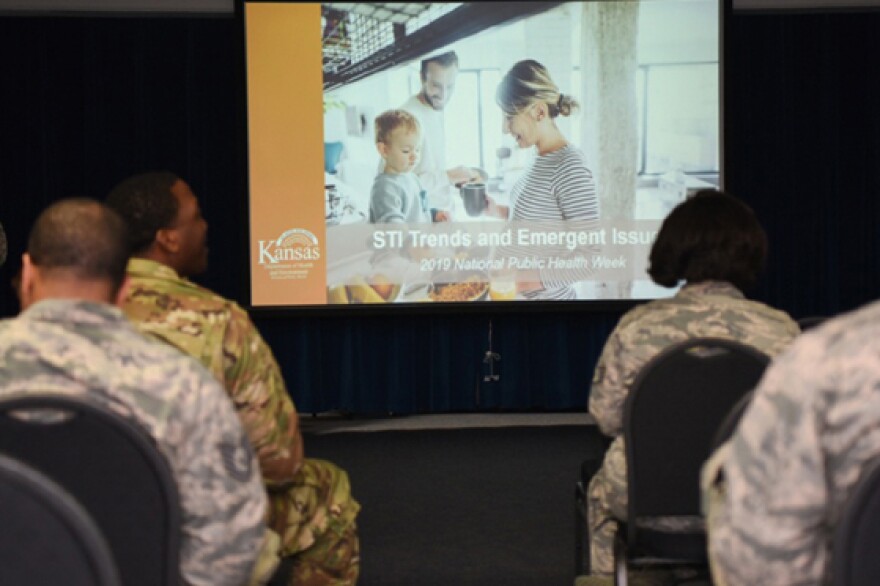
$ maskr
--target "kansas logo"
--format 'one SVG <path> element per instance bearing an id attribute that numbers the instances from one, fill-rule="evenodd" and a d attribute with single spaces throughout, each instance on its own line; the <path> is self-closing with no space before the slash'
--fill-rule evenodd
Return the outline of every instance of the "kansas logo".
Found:
<path id="1" fill-rule="evenodd" d="M 308 230 L 300 229 L 290 229 L 281 234 L 276 240 L 259 240 L 259 265 L 272 265 L 284 262 L 295 261 L 309 261 L 321 259 L 321 249 L 317 237 Z"/>

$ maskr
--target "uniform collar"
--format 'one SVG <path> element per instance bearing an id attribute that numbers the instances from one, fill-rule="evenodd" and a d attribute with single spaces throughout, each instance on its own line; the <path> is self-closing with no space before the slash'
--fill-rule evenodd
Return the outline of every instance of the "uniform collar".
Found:
<path id="1" fill-rule="evenodd" d="M 174 280 L 184 280 L 174 269 L 169 266 L 159 262 L 147 259 L 134 257 L 129 260 L 127 268 L 128 274 L 138 277 L 147 277 Z"/>
<path id="2" fill-rule="evenodd" d="M 683 286 L 677 295 L 689 295 L 702 296 L 709 295 L 720 296 L 743 299 L 744 295 L 739 289 L 729 282 L 723 281 L 704 281 L 696 283 L 688 283 Z"/>
<path id="3" fill-rule="evenodd" d="M 35 303 L 21 313 L 21 318 L 38 321 L 57 321 L 94 324 L 120 322 L 126 321 L 121 309 L 111 304 L 79 299 L 44 299 Z"/>

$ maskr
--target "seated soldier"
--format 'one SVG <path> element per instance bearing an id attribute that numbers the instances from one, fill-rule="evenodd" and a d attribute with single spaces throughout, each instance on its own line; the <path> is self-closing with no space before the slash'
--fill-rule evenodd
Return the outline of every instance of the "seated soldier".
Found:
<path id="1" fill-rule="evenodd" d="M 626 520 L 627 496 L 625 450 L 622 434 L 624 402 L 639 370 L 666 347 L 693 337 L 717 337 L 745 343 L 770 356 L 782 351 L 799 332 L 797 324 L 785 313 L 744 297 L 743 291 L 754 284 L 766 256 L 766 235 L 751 210 L 738 199 L 714 190 L 704 190 L 678 205 L 663 222 L 650 253 L 649 276 L 660 286 L 673 287 L 684 281 L 683 287 L 671 298 L 657 300 L 634 308 L 623 316 L 606 342 L 596 367 L 589 398 L 589 409 L 604 434 L 613 438 L 600 469 L 593 477 L 588 489 L 588 525 L 591 543 L 591 573 L 598 578 L 578 584 L 610 583 L 613 569 L 613 542 L 618 520 Z"/>
<path id="2" fill-rule="evenodd" d="M 833 539 L 838 523 L 861 475 L 880 454 L 880 302 L 875 302 L 848 314 L 834 318 L 802 335 L 768 367 L 731 439 L 717 450 L 703 467 L 702 482 L 706 509 L 710 562 L 714 583 L 718 586 L 832 584 L 831 565 Z"/>
<path id="3" fill-rule="evenodd" d="M 183 585 L 244 586 L 251 576 L 262 581 L 274 566 L 271 554 L 255 574 L 255 563 L 262 548 L 272 553 L 277 546 L 277 536 L 265 527 L 267 504 L 256 459 L 225 390 L 197 361 L 139 333 L 115 305 L 121 298 L 129 249 L 124 221 L 98 201 L 73 199 L 55 203 L 40 215 L 31 232 L 17 289 L 23 310 L 17 318 L 0 321 L 0 395 L 25 392 L 34 388 L 81 396 L 129 418 L 151 436 L 167 460 L 178 489 L 181 510 L 181 576 Z"/>
<path id="4" fill-rule="evenodd" d="M 238 305 L 186 279 L 207 269 L 206 225 L 196 198 L 187 183 L 172 173 L 156 172 L 132 176 L 113 188 L 106 202 L 127 221 L 134 254 L 127 269 L 131 284 L 123 306 L 125 313 L 144 332 L 173 345 L 200 360 L 219 379 L 231 397 L 256 452 L 270 500 L 269 525 L 281 536 L 281 556 L 293 556 L 293 566 L 290 583 L 300 585 L 354 585 L 359 572 L 359 546 L 355 519 L 361 506 L 352 498 L 347 474 L 330 462 L 305 458 L 297 414 L 274 356 L 245 311 Z"/>

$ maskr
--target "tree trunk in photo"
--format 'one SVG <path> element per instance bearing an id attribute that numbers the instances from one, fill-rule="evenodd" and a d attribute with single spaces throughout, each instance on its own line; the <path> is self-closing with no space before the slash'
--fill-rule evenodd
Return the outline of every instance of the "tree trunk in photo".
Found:
<path id="1" fill-rule="evenodd" d="M 638 118 L 636 94 L 637 54 L 637 42 L 639 2 L 620 2 L 612 3 L 596 2 L 584 4 L 582 16 L 582 87 L 584 120 L 583 135 L 581 140 L 597 185 L 603 225 L 610 226 L 620 220 L 634 220 L 638 151 Z M 596 283 L 596 293 L 599 299 L 630 298 L 633 279 L 623 281 Z"/>

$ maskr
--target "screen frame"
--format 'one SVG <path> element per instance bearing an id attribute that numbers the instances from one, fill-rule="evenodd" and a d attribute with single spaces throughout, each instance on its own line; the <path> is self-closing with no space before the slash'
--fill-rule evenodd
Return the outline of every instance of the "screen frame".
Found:
<path id="1" fill-rule="evenodd" d="M 253 261 L 250 191 L 251 175 L 248 116 L 247 47 L 245 12 L 245 4 L 303 4 L 296 0 L 233 0 L 239 60 L 239 87 L 241 108 L 238 117 L 242 139 L 240 143 L 242 171 L 241 193 L 245 194 L 242 205 L 247 222 L 244 232 L 247 262 L 247 276 L 245 286 L 244 305 L 249 312 L 261 317 L 329 317 L 350 318 L 358 316 L 389 316 L 448 315 L 456 313 L 489 315 L 575 313 L 583 312 L 590 313 L 624 312 L 636 306 L 650 302 L 658 298 L 551 300 L 520 300 L 508 302 L 489 301 L 455 302 L 404 302 L 365 304 L 347 304 L 253 305 Z M 727 58 L 725 26 L 731 15 L 733 0 L 716 0 L 718 5 L 718 154 L 719 158 L 718 189 L 725 190 L 725 94 L 724 69 Z"/>

